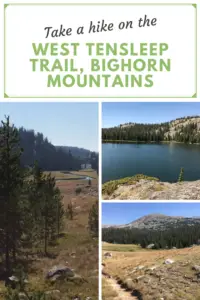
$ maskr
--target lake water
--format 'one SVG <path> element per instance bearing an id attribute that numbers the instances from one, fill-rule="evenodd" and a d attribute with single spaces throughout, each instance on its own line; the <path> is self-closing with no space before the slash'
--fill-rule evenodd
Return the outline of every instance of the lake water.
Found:
<path id="1" fill-rule="evenodd" d="M 106 143 L 102 145 L 102 181 L 103 183 L 107 181 L 122 178 L 129 176 L 133 176 L 137 174 L 144 174 L 150 176 L 158 177 L 162 181 L 166 181 L 173 182 L 177 181 L 181 167 L 184 167 L 184 180 L 190 181 L 200 179 L 200 145 L 192 145 L 171 143 L 169 144 L 116 144 Z"/>

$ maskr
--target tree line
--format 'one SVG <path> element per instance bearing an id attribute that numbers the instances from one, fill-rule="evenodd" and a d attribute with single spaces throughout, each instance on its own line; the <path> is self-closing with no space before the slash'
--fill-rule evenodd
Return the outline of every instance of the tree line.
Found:
<path id="1" fill-rule="evenodd" d="M 35 133 L 34 130 L 27 130 L 22 127 L 17 130 L 19 135 L 20 145 L 23 149 L 23 152 L 20 159 L 23 166 L 28 166 L 32 167 L 35 161 L 38 161 L 38 163 L 42 169 L 47 171 L 66 170 L 80 170 L 81 164 L 86 163 L 91 163 L 95 170 L 98 172 L 98 167 L 95 160 L 98 160 L 98 153 L 87 150 L 74 147 L 55 146 L 51 144 L 47 138 L 41 133 Z"/>
<path id="2" fill-rule="evenodd" d="M 200 143 L 200 134 L 198 126 L 196 123 L 192 123 L 183 125 L 178 125 L 178 129 L 173 133 L 170 133 L 170 122 L 167 122 L 159 124 L 136 124 L 131 125 L 131 123 L 124 127 L 124 124 L 117 127 L 109 128 L 102 128 L 102 141 L 117 141 L 121 142 L 125 141 L 146 142 L 174 141 L 186 143 Z M 185 120 L 185 121 L 189 119 L 189 117 L 181 118 L 176 120 Z M 199 118 L 199 116 L 195 116 L 194 118 Z"/>
<path id="3" fill-rule="evenodd" d="M 188 247 L 194 244 L 200 244 L 200 228 L 199 224 L 193 224 L 192 226 L 188 224 L 183 224 L 178 227 L 169 227 L 162 231 L 158 230 L 154 230 L 133 228 L 117 228 L 111 227 L 102 229 L 102 240 L 105 242 L 119 244 L 140 244 L 142 248 L 146 248 L 149 244 L 154 244 L 154 249 L 163 249 L 175 247 L 180 248 Z"/>

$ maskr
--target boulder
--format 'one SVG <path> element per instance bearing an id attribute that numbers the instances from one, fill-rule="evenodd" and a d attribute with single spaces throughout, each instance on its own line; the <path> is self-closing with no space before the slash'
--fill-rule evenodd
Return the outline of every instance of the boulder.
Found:
<path id="1" fill-rule="evenodd" d="M 142 276 L 138 276 L 135 280 L 136 280 L 136 282 L 140 281 L 140 280 L 145 278 L 145 276 L 144 275 L 140 275 Z"/>
<path id="2" fill-rule="evenodd" d="M 19 300 L 28 300 L 28 298 L 25 293 L 21 292 L 18 294 L 18 296 Z"/>
<path id="3" fill-rule="evenodd" d="M 52 279 L 50 280 L 54 281 L 61 277 L 68 278 L 74 277 L 75 275 L 75 274 L 72 269 L 68 268 L 70 267 L 62 266 L 54 266 L 53 268 L 48 271 L 46 275 L 46 279 Z"/>
<path id="4" fill-rule="evenodd" d="M 158 266 L 153 266 L 151 267 L 150 267 L 146 270 L 151 271 L 152 271 L 156 269 Z"/>
<path id="5" fill-rule="evenodd" d="M 19 282 L 19 279 L 15 276 L 13 275 L 8 278 L 10 281 L 16 282 Z"/>
<path id="6" fill-rule="evenodd" d="M 200 272 L 200 266 L 196 265 L 195 265 L 191 268 L 194 270 Z"/>
<path id="7" fill-rule="evenodd" d="M 175 262 L 171 259 L 166 259 L 164 263 L 167 264 L 171 264 Z"/>
<path id="8" fill-rule="evenodd" d="M 104 252 L 104 257 L 108 258 L 109 256 L 111 258 L 112 257 L 112 253 L 108 252 L 106 252 L 105 254 Z"/>
<path id="9" fill-rule="evenodd" d="M 150 244 L 145 248 L 150 249 L 154 248 L 155 244 L 151 243 L 153 244 Z"/>
<path id="10" fill-rule="evenodd" d="M 18 282 L 19 284 L 19 279 L 15 276 L 13 275 L 11 276 L 6 278 L 5 283 L 6 288 L 8 286 L 12 288 L 12 289 L 16 289 Z"/>
<path id="11" fill-rule="evenodd" d="M 145 268 L 145 266 L 141 265 L 140 265 L 135 269 L 137 270 L 141 270 Z"/>

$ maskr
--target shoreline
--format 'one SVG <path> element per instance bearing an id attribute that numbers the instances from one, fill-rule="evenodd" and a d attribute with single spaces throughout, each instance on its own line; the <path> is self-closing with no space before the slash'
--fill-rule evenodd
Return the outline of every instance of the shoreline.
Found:
<path id="1" fill-rule="evenodd" d="M 136 175 L 138 176 L 124 178 L 119 180 L 115 180 L 106 182 L 102 185 L 102 199 L 105 200 L 160 200 L 200 200 L 200 179 L 189 181 L 179 181 L 172 183 L 164 181 L 160 181 L 159 179 L 154 177 L 150 177 L 140 174 Z"/>
<path id="2" fill-rule="evenodd" d="M 114 182 L 118 181 L 119 182 L 127 181 L 135 179 L 136 180 L 145 179 L 157 181 L 163 183 L 171 183 L 169 184 L 177 183 L 178 181 L 178 177 L 176 181 L 171 181 L 161 180 L 158 176 L 148 175 L 138 173 L 130 176 L 121 177 L 116 179 L 111 179 L 107 181 L 103 182 L 102 180 L 102 186 L 107 183 Z M 192 182 L 200 180 L 200 178 L 193 180 L 184 180 L 181 182 Z"/>
<path id="3" fill-rule="evenodd" d="M 200 145 L 200 143 L 187 143 L 175 141 L 141 141 L 125 140 L 102 140 L 102 144 L 106 143 L 115 144 L 113 143 L 120 144 L 149 144 L 177 144 L 194 145 Z"/>

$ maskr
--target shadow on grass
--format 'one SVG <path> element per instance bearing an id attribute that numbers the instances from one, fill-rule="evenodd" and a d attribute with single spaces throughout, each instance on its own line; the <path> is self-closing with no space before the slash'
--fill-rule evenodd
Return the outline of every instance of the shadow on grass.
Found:
<path id="1" fill-rule="evenodd" d="M 118 279 L 117 282 L 120 286 L 120 287 L 128 292 L 130 292 L 130 295 L 134 297 L 137 297 L 138 299 L 139 300 L 143 300 L 143 298 L 142 293 L 138 290 L 129 288 L 121 279 Z"/>
<path id="2" fill-rule="evenodd" d="M 138 299 L 139 300 L 143 300 L 143 298 L 141 292 L 137 290 L 132 290 L 134 291 L 130 294 L 133 296 L 137 297 Z"/>

